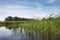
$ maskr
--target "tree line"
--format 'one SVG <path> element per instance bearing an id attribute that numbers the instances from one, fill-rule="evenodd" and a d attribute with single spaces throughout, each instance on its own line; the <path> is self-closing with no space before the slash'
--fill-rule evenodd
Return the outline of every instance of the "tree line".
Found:
<path id="1" fill-rule="evenodd" d="M 9 16 L 5 18 L 5 21 L 30 21 L 34 19 L 23 18 L 17 17 L 18 16 L 12 17 L 13 16 Z"/>

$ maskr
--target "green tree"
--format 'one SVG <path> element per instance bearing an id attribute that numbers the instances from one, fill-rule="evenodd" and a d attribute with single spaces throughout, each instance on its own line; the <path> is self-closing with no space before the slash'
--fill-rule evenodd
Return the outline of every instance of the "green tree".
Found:
<path id="1" fill-rule="evenodd" d="M 14 21 L 18 21 L 19 18 L 18 17 L 14 17 L 13 19 Z"/>
<path id="2" fill-rule="evenodd" d="M 13 17 L 9 16 L 5 18 L 5 21 L 12 21 L 13 19 Z"/>

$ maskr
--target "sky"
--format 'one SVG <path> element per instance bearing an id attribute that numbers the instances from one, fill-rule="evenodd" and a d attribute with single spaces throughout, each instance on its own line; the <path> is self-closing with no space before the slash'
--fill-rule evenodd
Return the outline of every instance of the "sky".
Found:
<path id="1" fill-rule="evenodd" d="M 4 20 L 7 16 L 13 16 L 14 17 L 15 16 L 27 18 L 36 18 L 34 17 L 39 18 L 46 17 L 51 14 L 54 13 L 60 13 L 60 0 L 0 0 L 0 20 Z"/>

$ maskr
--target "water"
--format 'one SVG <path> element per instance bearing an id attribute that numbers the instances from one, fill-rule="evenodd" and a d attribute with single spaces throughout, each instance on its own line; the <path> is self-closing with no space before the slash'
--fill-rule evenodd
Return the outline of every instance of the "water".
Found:
<path id="1" fill-rule="evenodd" d="M 54 33 L 52 33 L 48 31 L 49 32 L 44 32 L 32 30 L 27 30 L 23 28 L 11 28 L 11 29 L 4 27 L 0 27 L 0 40 L 60 40 L 60 35 L 58 35 Z"/>
<path id="2" fill-rule="evenodd" d="M 23 29 L 19 28 L 15 28 L 9 29 L 5 27 L 0 27 L 0 40 L 40 40 L 40 37 L 38 33 L 39 32 L 25 30 L 23 27 Z"/>

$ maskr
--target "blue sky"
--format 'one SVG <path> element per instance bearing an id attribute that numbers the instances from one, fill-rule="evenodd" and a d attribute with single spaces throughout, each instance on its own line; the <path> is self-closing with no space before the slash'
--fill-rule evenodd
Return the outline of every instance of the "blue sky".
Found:
<path id="1" fill-rule="evenodd" d="M 41 17 L 46 17 L 52 13 L 59 13 L 60 11 L 60 0 L 0 0 L 0 20 L 4 20 L 5 17 L 10 16 L 15 16 L 28 18 Z"/>

